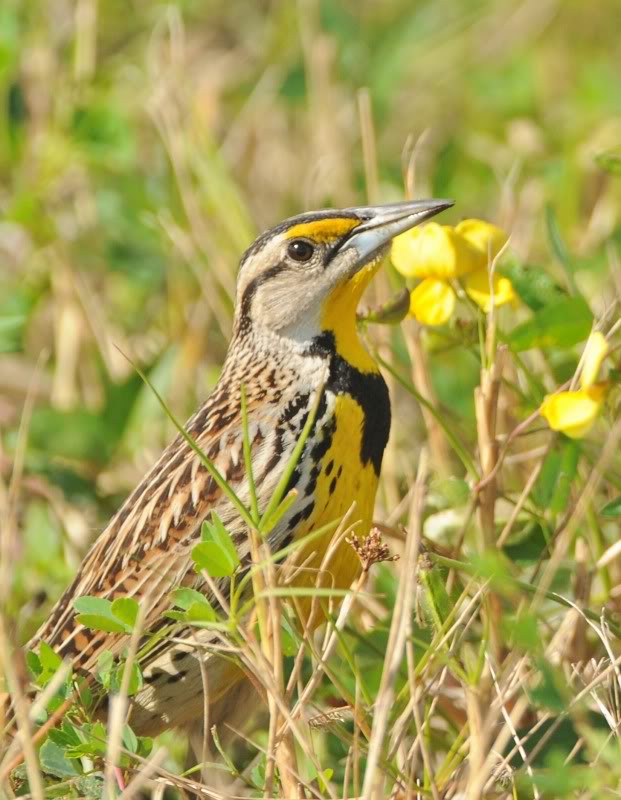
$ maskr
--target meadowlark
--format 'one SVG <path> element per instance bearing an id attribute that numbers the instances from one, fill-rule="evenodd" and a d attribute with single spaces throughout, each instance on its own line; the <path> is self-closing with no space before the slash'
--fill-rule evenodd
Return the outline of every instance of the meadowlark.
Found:
<path id="1" fill-rule="evenodd" d="M 268 536 L 272 552 L 341 517 L 353 506 L 360 535 L 370 528 L 379 473 L 390 427 L 390 402 L 387 388 L 376 364 L 358 338 L 355 309 L 393 238 L 453 204 L 445 200 L 426 200 L 371 207 L 323 210 L 292 217 L 259 236 L 243 256 L 238 275 L 233 335 L 219 382 L 210 397 L 188 422 L 185 428 L 245 504 L 250 498 L 244 464 L 241 392 L 245 391 L 252 469 L 260 508 L 270 499 L 313 408 L 314 422 L 287 488 L 296 490 L 295 501 Z M 243 564 L 250 560 L 246 525 L 185 438 L 178 435 L 119 510 L 84 559 L 75 578 L 28 646 L 33 649 L 44 640 L 82 672 L 93 671 L 104 648 L 118 655 L 127 644 L 127 636 L 88 629 L 76 620 L 73 601 L 84 594 L 103 598 L 134 597 L 143 605 L 145 633 L 159 630 L 174 587 L 191 586 L 208 594 L 208 588 L 194 569 L 191 552 L 200 539 L 201 524 L 215 510 L 233 538 Z M 235 691 L 230 662 L 208 653 L 211 632 L 195 629 L 176 633 L 173 642 L 165 636 L 149 650 L 143 663 L 144 687 L 132 698 L 131 725 L 137 732 L 153 734 L 166 727 L 188 725 L 202 718 L 204 675 L 206 669 L 210 707 Z M 328 566 L 334 587 L 349 588 L 360 563 L 348 545 L 337 547 Z M 332 534 L 313 540 L 305 562 L 306 569 L 319 568 Z"/>

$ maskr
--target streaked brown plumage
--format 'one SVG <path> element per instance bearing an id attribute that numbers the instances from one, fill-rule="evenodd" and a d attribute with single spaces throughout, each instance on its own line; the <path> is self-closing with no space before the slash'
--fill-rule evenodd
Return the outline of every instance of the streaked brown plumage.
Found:
<path id="1" fill-rule="evenodd" d="M 312 529 L 340 517 L 356 502 L 361 534 L 369 527 L 382 454 L 388 437 L 390 409 L 386 388 L 374 363 L 357 339 L 355 313 L 359 297 L 373 274 L 390 238 L 450 205 L 444 200 L 392 206 L 316 212 L 290 219 L 260 237 L 242 259 L 238 284 L 234 333 L 223 371 L 215 391 L 188 423 L 187 430 L 247 505 L 250 496 L 243 461 L 240 404 L 242 383 L 247 401 L 253 470 L 260 508 L 265 508 L 292 453 L 311 408 L 321 393 L 316 419 L 289 487 L 297 489 L 296 501 L 269 536 L 273 552 Z M 127 644 L 127 636 L 90 630 L 76 622 L 73 601 L 83 595 L 138 598 L 144 610 L 144 631 L 157 631 L 174 587 L 189 586 L 207 591 L 201 577 L 194 572 L 191 551 L 200 539 L 201 524 L 215 510 L 234 539 L 242 564 L 250 559 L 245 525 L 188 443 L 179 435 L 120 509 L 84 559 L 76 577 L 28 647 L 44 640 L 81 671 L 93 671 L 104 648 L 118 655 Z M 214 710 L 239 677 L 227 661 L 208 654 L 213 632 L 187 628 L 159 641 L 142 662 L 145 685 L 133 700 L 131 723 L 136 731 L 154 733 L 164 727 L 185 724 L 203 716 L 201 660 L 208 666 L 209 703 Z M 348 587 L 358 567 L 354 553 L 342 547 L 331 566 L 334 585 Z M 318 566 L 330 538 L 315 543 L 313 566 Z"/>

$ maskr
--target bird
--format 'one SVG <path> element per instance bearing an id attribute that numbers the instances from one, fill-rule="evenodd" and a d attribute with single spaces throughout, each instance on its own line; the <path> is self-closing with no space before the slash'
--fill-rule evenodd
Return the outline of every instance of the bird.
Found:
<path id="1" fill-rule="evenodd" d="M 212 393 L 164 452 L 97 538 L 69 586 L 26 647 L 34 651 L 44 642 L 81 674 L 92 675 L 104 649 L 119 657 L 129 643 L 127 634 L 90 629 L 79 621 L 73 604 L 77 597 L 93 596 L 110 600 L 129 596 L 141 603 L 144 637 L 159 631 L 174 588 L 189 587 L 202 592 L 217 607 L 217 597 L 194 568 L 191 552 L 201 539 L 201 526 L 215 512 L 230 535 L 242 565 L 250 562 L 249 530 L 245 521 L 195 450 L 203 451 L 246 506 L 250 500 L 250 486 L 245 467 L 244 439 L 246 435 L 258 505 L 263 510 L 274 493 L 307 422 L 311 426 L 286 488 L 294 500 L 269 534 L 269 546 L 273 553 L 338 520 L 353 508 L 351 521 L 358 536 L 369 532 L 384 450 L 389 437 L 391 412 L 388 389 L 376 363 L 358 337 L 356 311 L 361 297 L 395 237 L 453 205 L 449 200 L 417 200 L 389 204 L 307 212 L 289 218 L 259 236 L 242 256 L 237 277 L 233 332 L 220 377 Z M 155 639 L 141 663 L 143 684 L 130 699 L 130 724 L 142 736 L 191 725 L 204 716 L 204 673 L 210 710 L 227 709 L 227 697 L 240 704 L 243 673 L 208 648 L 213 632 L 195 628 Z M 332 586 L 348 589 L 361 566 L 352 548 L 341 542 L 327 566 Z M 319 570 L 335 528 L 304 545 L 303 563 L 306 574 Z M 245 430 L 242 421 L 242 391 L 246 405 Z"/>

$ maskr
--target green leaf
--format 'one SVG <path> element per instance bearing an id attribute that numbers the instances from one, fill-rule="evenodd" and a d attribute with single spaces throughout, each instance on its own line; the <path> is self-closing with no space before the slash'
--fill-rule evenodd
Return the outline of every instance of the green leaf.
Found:
<path id="1" fill-rule="evenodd" d="M 516 327 L 507 337 L 508 342 L 514 351 L 520 352 L 537 347 L 547 348 L 555 346 L 566 347 L 574 345 L 587 339 L 592 328 L 593 316 L 588 304 L 581 296 L 564 298 L 553 305 L 543 308 L 534 314 L 531 319 Z"/>
<path id="2" fill-rule="evenodd" d="M 143 758 L 147 757 L 151 754 L 153 747 L 153 737 L 140 736 L 138 739 L 138 745 L 137 754 Z"/>
<path id="3" fill-rule="evenodd" d="M 608 518 L 615 518 L 621 516 L 621 495 L 615 498 L 606 504 L 601 510 L 601 515 Z"/>
<path id="4" fill-rule="evenodd" d="M 556 742 L 560 737 L 557 729 L 551 740 L 556 747 L 545 757 L 546 767 L 535 772 L 532 779 L 522 774 L 516 782 L 520 797 L 532 796 L 533 785 L 537 787 L 540 796 L 547 798 L 569 798 L 578 796 L 600 798 L 606 795 L 595 792 L 588 791 L 590 786 L 597 785 L 598 775 L 592 766 L 568 763 L 568 759 L 571 749 L 560 749 Z"/>
<path id="5" fill-rule="evenodd" d="M 100 721 L 93 723 L 86 723 L 77 731 L 80 738 L 79 744 L 67 748 L 65 753 L 68 758 L 73 758 L 77 759 L 85 756 L 91 758 L 97 757 L 105 754 L 107 747 L 107 739 L 105 727 Z"/>
<path id="6" fill-rule="evenodd" d="M 205 596 L 199 591 L 189 588 L 178 588 L 172 592 L 173 603 L 176 607 L 188 610 L 192 604 L 196 603 L 207 602 Z"/>
<path id="7" fill-rule="evenodd" d="M 547 509 L 552 499 L 557 483 L 560 470 L 561 459 L 561 455 L 558 449 L 553 449 L 546 456 L 539 474 L 531 493 L 531 498 L 540 509 Z"/>
<path id="8" fill-rule="evenodd" d="M 215 512 L 212 512 L 212 523 L 205 521 L 201 528 L 201 538 L 203 542 L 213 541 L 228 552 L 230 560 L 237 566 L 239 563 L 239 559 L 236 548 L 231 537 L 220 518 Z"/>
<path id="9" fill-rule="evenodd" d="M 282 500 L 269 516 L 265 518 L 261 528 L 263 536 L 267 536 L 291 507 L 297 498 L 298 492 L 293 488 Z"/>
<path id="10" fill-rule="evenodd" d="M 113 603 L 107 599 L 93 596 L 83 596 L 75 599 L 73 603 L 75 609 L 79 612 L 76 618 L 79 623 L 89 628 L 112 633 L 126 633 L 131 632 L 131 627 L 118 616 L 113 613 Z M 137 612 L 137 603 L 128 598 L 121 598 L 113 602 L 117 604 L 117 608 L 131 618 L 131 607 L 122 602 L 129 599 L 131 603 L 135 603 Z"/>
<path id="11" fill-rule="evenodd" d="M 19 286 L 12 282 L 10 284 L 4 282 L 0 291 L 0 353 L 18 352 L 23 349 L 23 342 L 32 313 L 36 307 L 36 303 L 40 296 L 40 291 L 26 279 L 23 286 Z M 2 23 L 0 19 L 0 32 L 2 29 Z M 8 275 L 5 270 L 4 275 Z"/>
<path id="12" fill-rule="evenodd" d="M 131 630 L 133 630 L 138 615 L 139 609 L 138 603 L 135 599 L 128 597 L 124 598 L 119 598 L 114 600 L 111 605 L 111 613 Z"/>
<path id="13" fill-rule="evenodd" d="M 425 614 L 429 617 L 432 624 L 436 630 L 440 630 L 451 612 L 452 606 L 445 584 L 446 575 L 444 570 L 436 566 L 428 568 L 420 566 L 419 571 L 419 580 L 424 588 L 424 592 L 421 598 L 421 603 Z"/>
<path id="14" fill-rule="evenodd" d="M 48 734 L 50 739 L 60 747 L 64 749 L 71 747 L 80 745 L 83 740 L 78 729 L 71 723 L 67 721 L 64 721 L 61 728 L 52 728 Z"/>
<path id="15" fill-rule="evenodd" d="M 84 800 L 99 800 L 103 795 L 103 779 L 100 773 L 93 773 L 93 774 L 82 776 L 75 781 L 75 786 L 80 798 Z"/>
<path id="16" fill-rule="evenodd" d="M 186 612 L 186 617 L 188 621 L 203 622 L 213 622 L 217 621 L 216 613 L 212 606 L 207 602 L 193 602 Z"/>
<path id="17" fill-rule="evenodd" d="M 139 665 L 135 661 L 131 667 L 131 671 L 127 691 L 128 696 L 132 696 L 144 686 L 144 679 Z M 126 661 L 123 661 L 113 670 L 110 682 L 110 691 L 114 693 L 120 693 Z"/>
<path id="18" fill-rule="evenodd" d="M 291 625 L 287 619 L 283 617 L 281 620 L 281 644 L 283 654 L 288 657 L 292 657 L 297 655 L 299 651 L 299 639 Z"/>
<path id="19" fill-rule="evenodd" d="M 534 311 L 550 306 L 567 296 L 567 292 L 543 269 L 539 267 L 525 265 L 518 262 L 510 262 L 499 267 L 499 272 L 510 280 L 516 293 L 524 304 Z"/>
<path id="20" fill-rule="evenodd" d="M 109 617 L 93 614 L 80 614 L 76 616 L 78 622 L 88 628 L 105 632 L 114 633 L 127 633 L 126 626 L 121 622 Z"/>
<path id="21" fill-rule="evenodd" d="M 253 768 L 250 774 L 251 779 L 255 787 L 258 788 L 265 786 L 265 775 L 266 767 L 265 758 L 263 755 L 259 760 Z"/>
<path id="22" fill-rule="evenodd" d="M 0 353 L 9 353 L 18 351 L 21 347 L 21 342 L 22 336 L 27 320 L 26 316 L 18 315 L 7 317 L 0 317 Z"/>
<path id="23" fill-rule="evenodd" d="M 38 659 L 41 668 L 37 676 L 37 684 L 44 688 L 50 681 L 62 664 L 62 658 L 45 642 L 40 642 L 39 649 Z M 34 659 L 31 659 L 32 664 L 35 664 Z"/>
<path id="24" fill-rule="evenodd" d="M 332 768 L 326 768 L 322 772 L 318 772 L 317 776 L 320 788 L 323 793 L 327 792 L 327 785 L 333 777 L 334 771 Z"/>
<path id="25" fill-rule="evenodd" d="M 60 778 L 68 778 L 77 776 L 81 774 L 78 769 L 76 763 L 66 757 L 64 749 L 48 738 L 42 746 L 39 753 L 39 758 L 42 771 L 50 775 Z"/>
<path id="26" fill-rule="evenodd" d="M 281 618 L 281 649 L 284 656 L 289 657 L 296 656 L 299 652 L 299 639 L 288 620 L 285 618 Z M 260 636 L 259 622 L 257 621 L 254 629 L 255 635 L 259 640 Z"/>
<path id="27" fill-rule="evenodd" d="M 602 152 L 596 156 L 595 159 L 596 164 L 603 170 L 613 175 L 621 176 L 621 149 Z"/>
<path id="28" fill-rule="evenodd" d="M 110 650 L 105 650 L 100 653 L 97 662 L 96 675 L 97 679 L 107 691 L 109 689 L 114 667 L 114 656 Z"/>
<path id="29" fill-rule="evenodd" d="M 39 660 L 42 669 L 47 672 L 55 673 L 62 663 L 62 659 L 45 641 L 41 641 L 39 648 Z"/>
<path id="30" fill-rule="evenodd" d="M 41 674 L 42 670 L 42 665 L 39 656 L 33 651 L 28 650 L 25 657 L 27 666 L 33 677 L 36 678 Z"/>
<path id="31" fill-rule="evenodd" d="M 127 692 L 128 696 L 133 696 L 144 686 L 144 679 L 139 663 L 133 663 L 131 667 L 131 672 Z"/>
<path id="32" fill-rule="evenodd" d="M 561 461 L 554 493 L 551 499 L 549 507 L 552 512 L 556 514 L 563 512 L 567 507 L 572 484 L 577 475 L 578 464 L 581 450 L 579 442 L 574 440 L 570 440 L 565 442 L 561 452 Z"/>
<path id="33" fill-rule="evenodd" d="M 94 596 L 80 596 L 73 601 L 74 609 L 81 614 L 91 614 L 113 617 L 111 610 L 112 604 L 110 600 Z"/>
<path id="34" fill-rule="evenodd" d="M 201 529 L 202 542 L 193 549 L 192 558 L 195 563 L 197 571 L 206 570 L 211 577 L 226 577 L 232 575 L 239 564 L 239 559 L 236 549 L 230 536 L 217 514 L 212 513 L 212 523 L 204 522 Z"/>
<path id="35" fill-rule="evenodd" d="M 534 563 L 540 560 L 542 556 L 546 551 L 549 543 L 544 528 L 537 521 L 531 520 L 513 532 L 507 544 L 503 547 L 502 551 L 505 555 L 512 563 L 524 565 L 530 563 Z"/>
<path id="36" fill-rule="evenodd" d="M 564 440 L 559 449 L 552 450 L 547 454 L 542 469 L 533 489 L 532 498 L 539 508 L 557 513 L 564 511 L 572 484 L 576 477 L 580 451 L 580 446 L 578 442 L 571 440 Z"/>
<path id="37" fill-rule="evenodd" d="M 71 687 L 73 689 L 75 689 L 80 705 L 88 711 L 92 709 L 94 700 L 93 690 L 87 681 L 83 676 L 76 676 Z"/>
<path id="38" fill-rule="evenodd" d="M 195 564 L 195 567 L 198 572 L 204 570 L 212 577 L 227 577 L 232 575 L 237 565 L 231 559 L 227 551 L 214 542 L 202 542 L 194 547 L 192 551 L 192 558 Z"/>
<path id="39" fill-rule="evenodd" d="M 171 610 L 164 612 L 163 616 L 168 619 L 176 621 L 186 621 L 186 611 L 181 611 Z"/>
<path id="40" fill-rule="evenodd" d="M 138 749 L 138 738 L 129 725 L 125 725 L 123 729 L 122 740 L 124 747 L 132 753 L 136 753 Z"/>

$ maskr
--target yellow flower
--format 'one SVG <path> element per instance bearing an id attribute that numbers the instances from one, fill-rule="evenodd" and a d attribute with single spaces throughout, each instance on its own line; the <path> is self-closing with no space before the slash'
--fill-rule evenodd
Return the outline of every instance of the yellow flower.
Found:
<path id="1" fill-rule="evenodd" d="M 489 313 L 492 303 L 492 294 L 490 288 L 490 278 L 487 269 L 476 271 L 466 276 L 465 281 L 465 290 L 469 296 L 485 313 Z M 515 299 L 515 293 L 511 282 L 508 278 L 495 274 L 493 275 L 493 297 L 495 306 L 500 306 Z"/>
<path id="2" fill-rule="evenodd" d="M 455 293 L 449 284 L 442 280 L 433 278 L 426 278 L 410 293 L 410 315 L 416 318 L 420 323 L 428 325 L 440 325 L 445 323 L 453 313 L 456 301 Z"/>
<path id="3" fill-rule="evenodd" d="M 455 228 L 456 233 L 468 242 L 476 254 L 475 269 L 488 269 L 492 262 L 508 241 L 508 237 L 504 231 L 490 223 L 475 219 L 467 219 L 459 223 Z"/>
<path id="4" fill-rule="evenodd" d="M 599 413 L 603 404 L 605 393 L 605 387 L 601 384 L 597 384 L 587 389 L 583 389 L 576 391 L 568 391 L 546 396 L 540 409 L 540 413 L 547 421 L 552 430 L 560 431 L 571 438 L 580 438 L 588 433 Z"/>
<path id="5" fill-rule="evenodd" d="M 475 266 L 476 253 L 472 246 L 450 226 L 431 222 L 421 227 L 414 228 L 395 238 L 392 247 L 391 258 L 397 270 L 406 277 L 448 279 L 458 277 L 467 273 Z"/>
<path id="6" fill-rule="evenodd" d="M 393 242 L 391 257 L 396 269 L 404 276 L 418 278 L 422 281 L 411 293 L 410 314 L 424 325 L 443 325 L 449 319 L 455 308 L 456 295 L 449 281 L 463 277 L 466 292 L 485 312 L 489 312 L 492 304 L 489 276 L 489 266 L 507 242 L 507 235 L 497 227 L 481 220 L 468 219 L 453 227 L 432 222 L 422 227 L 412 229 L 397 237 Z M 515 296 L 511 282 L 503 276 L 495 275 L 493 281 L 493 305 L 498 306 L 513 300 Z"/>
<path id="7" fill-rule="evenodd" d="M 582 368 L 580 378 L 580 383 L 583 388 L 587 388 L 595 383 L 602 364 L 609 351 L 608 343 L 602 333 L 596 331 L 591 334 L 586 344 L 582 359 Z"/>
<path id="8" fill-rule="evenodd" d="M 508 239 L 507 235 L 499 228 L 485 221 L 473 219 L 463 221 L 456 226 L 455 231 L 466 240 L 475 253 L 475 265 L 473 271 L 466 277 L 465 284 L 466 293 L 485 313 L 489 313 L 492 305 L 492 293 L 490 289 L 489 269 L 493 261 L 505 245 Z M 515 299 L 515 293 L 510 280 L 495 273 L 493 280 L 493 298 L 495 306 L 500 306 Z"/>
<path id="9" fill-rule="evenodd" d="M 540 408 L 540 413 L 547 421 L 551 429 L 562 432 L 571 438 L 581 438 L 587 434 L 600 412 L 606 395 L 606 385 L 602 383 L 595 383 L 603 361 L 607 355 L 609 349 L 605 337 L 599 332 L 593 332 L 587 342 L 583 355 L 579 390 L 562 392 L 546 396 Z"/>

